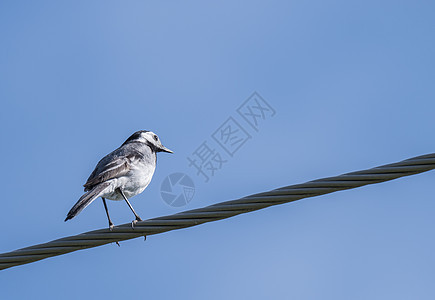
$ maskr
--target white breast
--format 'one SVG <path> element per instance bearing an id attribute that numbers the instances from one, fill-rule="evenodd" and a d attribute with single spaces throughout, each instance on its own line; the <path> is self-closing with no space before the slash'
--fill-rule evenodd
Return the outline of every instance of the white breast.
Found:
<path id="1" fill-rule="evenodd" d="M 117 192 L 117 188 L 121 188 L 128 199 L 138 194 L 142 193 L 149 184 L 150 183 L 155 170 L 155 165 L 138 164 L 133 168 L 124 176 L 110 180 L 111 184 L 105 191 L 101 196 L 102 197 L 112 200 L 124 200 L 122 196 Z"/>

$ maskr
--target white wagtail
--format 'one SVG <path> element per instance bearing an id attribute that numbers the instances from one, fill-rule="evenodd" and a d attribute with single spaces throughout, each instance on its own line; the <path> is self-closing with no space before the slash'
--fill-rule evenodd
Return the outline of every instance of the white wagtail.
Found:
<path id="1" fill-rule="evenodd" d="M 162 145 L 157 135 L 150 131 L 141 130 L 136 132 L 132 135 L 118 148 L 100 160 L 84 186 L 85 193 L 71 209 L 68 213 L 65 221 L 71 219 L 77 215 L 95 199 L 101 196 L 108 219 L 110 230 L 114 227 L 109 215 L 105 199 L 116 200 L 125 200 L 135 217 L 132 226 L 136 222 L 142 220 L 135 211 L 129 202 L 128 199 L 142 192 L 149 185 L 156 167 L 156 152 L 165 152 L 174 153 Z"/>

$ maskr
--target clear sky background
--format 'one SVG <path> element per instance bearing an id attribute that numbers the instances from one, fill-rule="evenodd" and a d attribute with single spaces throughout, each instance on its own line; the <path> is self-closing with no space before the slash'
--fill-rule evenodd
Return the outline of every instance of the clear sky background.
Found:
<path id="1" fill-rule="evenodd" d="M 287 185 L 372 167 L 434 152 L 435 104 L 435 5 L 433 1 L 220 1 L 216 3 L 200 1 L 0 1 L 0 154 L 2 158 L 0 216 L 0 253 L 108 226 L 101 200 L 95 201 L 76 218 L 64 224 L 66 213 L 82 194 L 82 185 L 101 157 L 118 147 L 130 134 L 139 129 L 153 130 L 175 154 L 159 154 L 157 170 L 149 187 L 130 201 L 144 219 L 204 206 Z M 64 255 L 0 272 L 1 299 L 224 299 L 435 299 L 435 230 L 434 171 L 385 183 L 299 201 L 196 227 L 128 241 Z M 205 141 L 224 154 L 211 136 L 232 115 L 252 136 L 206 184 L 186 160 Z M 173 208 L 162 202 L 159 191 L 162 180 L 173 172 L 185 172 L 195 181 L 196 191 L 193 200 L 185 207 Z M 277 111 L 274 116 L 262 121 L 257 133 L 239 118 L 236 110 L 255 90 Z M 133 216 L 124 202 L 108 202 L 114 223 L 128 223 Z"/>

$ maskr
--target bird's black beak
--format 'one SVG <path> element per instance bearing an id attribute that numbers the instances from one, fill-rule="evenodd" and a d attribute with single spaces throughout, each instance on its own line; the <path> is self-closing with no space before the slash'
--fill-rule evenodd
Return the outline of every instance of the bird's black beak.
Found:
<path id="1" fill-rule="evenodd" d="M 160 151 L 169 153 L 173 153 L 173 151 L 167 148 L 162 145 L 160 149 Z"/>

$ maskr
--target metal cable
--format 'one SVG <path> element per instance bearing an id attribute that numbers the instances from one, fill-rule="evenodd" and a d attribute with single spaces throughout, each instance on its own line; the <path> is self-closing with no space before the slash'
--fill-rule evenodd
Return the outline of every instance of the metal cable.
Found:
<path id="1" fill-rule="evenodd" d="M 301 184 L 287 186 L 267 192 L 252 195 L 236 200 L 228 201 L 167 216 L 160 217 L 139 222 L 132 228 L 130 223 L 117 226 L 111 231 L 107 229 L 96 230 L 21 249 L 6 253 L 0 254 L 0 270 L 79 250 L 98 246 L 114 242 L 127 240 L 142 236 L 146 236 L 198 225 L 209 222 L 227 218 L 240 214 L 265 208 L 270 206 L 298 200 L 304 198 L 317 196 L 342 190 L 350 189 L 370 184 L 378 183 L 435 169 L 435 153 L 408 159 L 403 161 L 374 168 L 316 180 Z"/>

